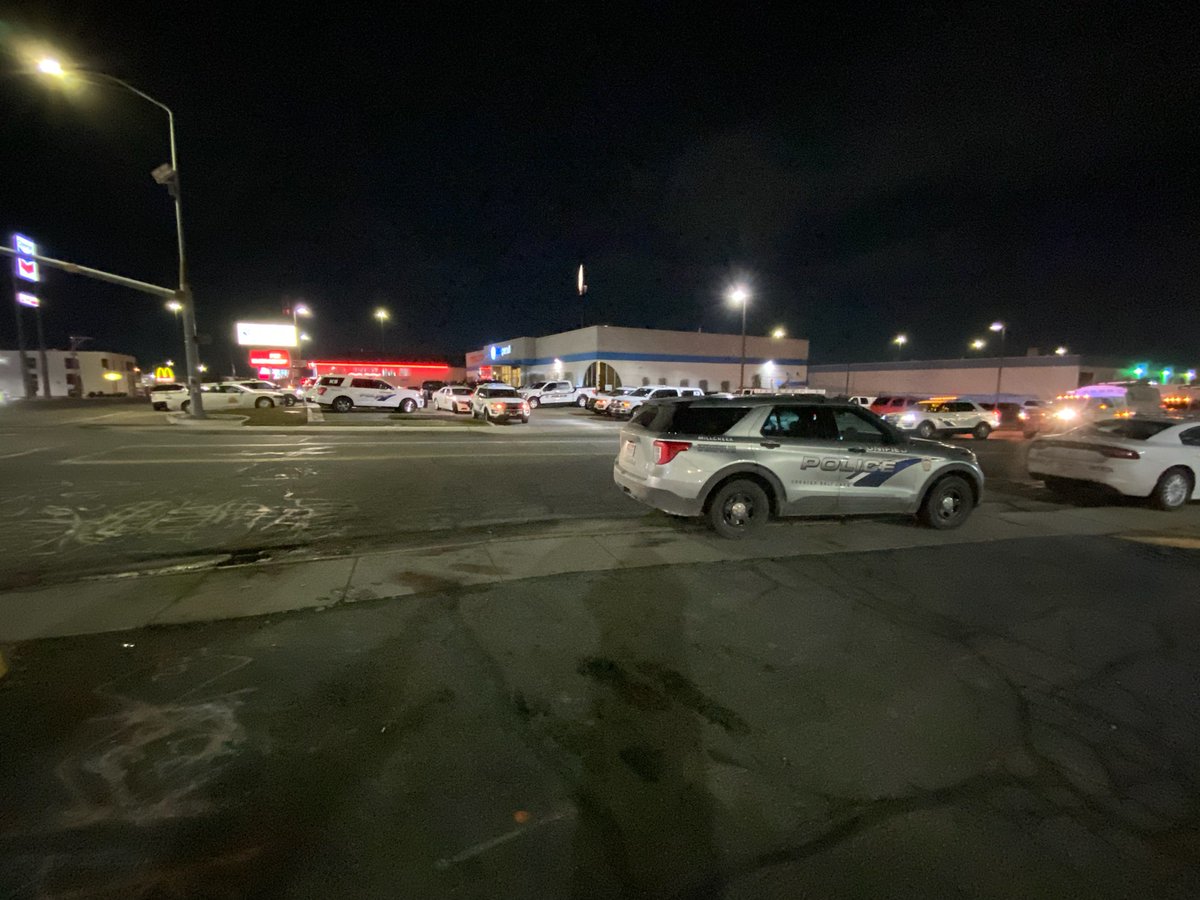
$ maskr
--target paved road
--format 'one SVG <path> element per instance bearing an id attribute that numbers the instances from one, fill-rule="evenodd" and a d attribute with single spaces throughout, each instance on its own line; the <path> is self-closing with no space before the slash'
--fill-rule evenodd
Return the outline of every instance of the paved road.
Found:
<path id="1" fill-rule="evenodd" d="M 1200 553 L 1105 538 L 1049 538 L 865 553 L 665 566 L 532 579 L 248 620 L 43 641 L 18 646 L 0 696 L 0 896 L 93 897 L 726 898 L 1194 898 L 1200 895 L 1200 719 L 1196 699 L 1200 660 Z"/>
<path id="2" fill-rule="evenodd" d="M 310 547 L 325 551 L 354 549 L 363 542 L 386 543 L 408 533 L 470 528 L 503 529 L 510 524 L 576 518 L 636 518 L 656 514 L 625 498 L 610 482 L 617 424 L 576 410 L 538 410 L 531 426 L 485 427 L 469 433 L 440 434 L 341 430 L 317 434 L 244 428 L 222 433 L 202 433 L 179 427 L 149 430 L 124 424 L 162 423 L 162 416 L 138 407 L 78 407 L 29 413 L 0 409 L 0 463 L 6 488 L 0 498 L 0 587 L 31 584 L 49 574 L 76 573 L 144 566 L 183 557 L 233 551 L 249 553 L 266 548 Z M 972 442 L 990 479 L 990 498 L 1033 494 L 1033 487 L 1021 483 L 1020 441 Z"/>

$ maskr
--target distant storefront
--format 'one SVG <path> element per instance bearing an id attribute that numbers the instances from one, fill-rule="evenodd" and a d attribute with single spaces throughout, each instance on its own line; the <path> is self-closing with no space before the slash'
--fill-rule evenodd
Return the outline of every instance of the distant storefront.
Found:
<path id="1" fill-rule="evenodd" d="M 304 365 L 315 376 L 346 374 L 369 375 L 385 379 L 399 386 L 419 385 L 423 382 L 431 380 L 450 381 L 463 378 L 463 370 L 443 362 L 420 362 L 385 360 L 356 360 L 335 359 L 331 360 L 308 360 Z"/>
<path id="2" fill-rule="evenodd" d="M 1017 357 L 926 360 L 814 365 L 808 368 L 810 386 L 848 395 L 913 394 L 940 395 L 985 395 L 997 392 L 1007 395 L 1049 399 L 1082 386 L 1132 377 L 1128 363 L 1075 355 L 1035 355 Z"/>
<path id="3" fill-rule="evenodd" d="M 503 381 L 513 385 L 525 385 L 539 380 L 564 379 L 576 385 L 603 389 L 660 384 L 695 387 L 708 391 L 737 389 L 741 364 L 741 335 L 600 326 L 594 326 L 541 337 L 518 337 L 492 343 L 466 355 L 467 374 L 470 379 Z M 808 340 L 789 338 L 774 338 L 751 335 L 746 338 L 745 387 L 773 387 L 785 384 L 803 384 L 807 378 Z"/>
<path id="4" fill-rule="evenodd" d="M 50 393 L 51 397 L 73 397 L 128 395 L 137 392 L 141 371 L 134 356 L 106 351 L 88 351 L 46 350 L 46 356 Z M 0 350 L 0 398 L 17 399 L 26 396 L 22 380 L 20 353 L 15 350 Z M 26 351 L 26 365 L 25 378 L 37 396 L 43 396 L 43 387 L 39 364 L 39 352 L 35 349 Z"/>

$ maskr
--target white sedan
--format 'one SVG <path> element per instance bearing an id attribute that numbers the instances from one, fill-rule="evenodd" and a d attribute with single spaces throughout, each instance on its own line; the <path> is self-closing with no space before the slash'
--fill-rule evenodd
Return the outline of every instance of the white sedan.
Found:
<path id="1" fill-rule="evenodd" d="M 1109 419 L 1061 434 L 1038 437 L 1030 443 L 1027 466 L 1030 477 L 1043 480 L 1048 488 L 1061 494 L 1077 487 L 1102 487 L 1127 496 L 1148 498 L 1155 507 L 1165 510 L 1181 509 L 1189 500 L 1200 498 L 1200 421 L 1153 416 Z"/>
<path id="2" fill-rule="evenodd" d="M 471 413 L 471 388 L 461 385 L 447 385 L 433 392 L 432 399 L 432 405 L 435 410 L 444 410 L 456 413 Z"/>

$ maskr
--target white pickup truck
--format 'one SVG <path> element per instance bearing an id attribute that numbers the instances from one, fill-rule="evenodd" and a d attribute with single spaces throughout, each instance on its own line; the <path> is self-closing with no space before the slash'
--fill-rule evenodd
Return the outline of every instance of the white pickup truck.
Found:
<path id="1" fill-rule="evenodd" d="M 527 400 L 531 409 L 539 406 L 566 405 L 586 406 L 587 400 L 595 395 L 595 387 L 575 387 L 570 381 L 561 380 L 557 381 L 535 382 L 519 390 L 520 395 Z"/>

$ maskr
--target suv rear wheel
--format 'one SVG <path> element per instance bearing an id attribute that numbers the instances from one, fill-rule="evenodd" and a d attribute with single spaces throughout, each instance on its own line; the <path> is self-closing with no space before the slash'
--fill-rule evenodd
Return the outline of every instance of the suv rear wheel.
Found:
<path id="1" fill-rule="evenodd" d="M 332 406 L 333 411 L 340 413 L 345 413 L 350 411 L 354 405 L 352 400 L 348 397 L 340 396 L 333 401 Z"/>
<path id="2" fill-rule="evenodd" d="M 924 421 L 916 429 L 918 436 L 924 439 L 929 439 L 934 437 L 935 433 L 935 429 L 934 424 L 928 421 Z"/>
<path id="3" fill-rule="evenodd" d="M 984 440 L 988 438 L 992 430 L 992 429 L 986 422 L 979 422 L 972 431 L 972 434 L 975 439 Z"/>
<path id="4" fill-rule="evenodd" d="M 528 402 L 531 409 L 536 409 L 540 405 L 540 401 L 537 396 L 529 397 Z"/>
<path id="5" fill-rule="evenodd" d="M 576 400 L 576 405 L 581 408 L 586 408 L 588 399 L 586 395 L 582 395 Z"/>
<path id="6" fill-rule="evenodd" d="M 401 411 L 405 413 L 412 413 L 417 409 L 415 400 L 408 398 L 401 402 L 400 407 Z"/>
<path id="7" fill-rule="evenodd" d="M 756 531 L 767 522 L 770 512 L 770 503 L 767 495 L 760 485 L 750 479 L 735 479 L 720 487 L 711 499 L 707 514 L 710 525 L 720 536 L 736 539 L 743 538 Z"/>
<path id="8" fill-rule="evenodd" d="M 941 530 L 959 527 L 969 517 L 974 504 L 974 497 L 971 487 L 965 479 L 956 475 L 948 475 L 933 485 L 927 493 L 918 513 L 919 520 L 929 527 Z"/>

